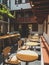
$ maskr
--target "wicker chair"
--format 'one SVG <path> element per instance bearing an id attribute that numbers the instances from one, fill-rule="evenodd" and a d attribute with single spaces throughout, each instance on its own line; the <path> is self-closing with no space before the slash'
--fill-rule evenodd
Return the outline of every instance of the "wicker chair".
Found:
<path id="1" fill-rule="evenodd" d="M 4 48 L 2 53 L 3 57 L 3 65 L 6 65 L 4 64 L 9 65 L 16 65 L 20 64 L 20 62 L 17 58 L 15 61 L 11 61 L 12 57 L 11 58 L 9 57 L 11 49 L 11 47 L 7 47 L 5 48 Z"/>

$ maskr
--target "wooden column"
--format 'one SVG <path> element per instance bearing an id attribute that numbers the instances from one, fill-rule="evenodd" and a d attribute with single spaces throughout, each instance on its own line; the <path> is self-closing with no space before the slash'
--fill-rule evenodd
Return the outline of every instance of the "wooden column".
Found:
<path id="1" fill-rule="evenodd" d="M 10 31 L 10 21 L 8 17 L 8 34 Z"/>
<path id="2" fill-rule="evenodd" d="M 48 18 L 47 16 L 46 23 L 46 34 L 48 31 Z"/>

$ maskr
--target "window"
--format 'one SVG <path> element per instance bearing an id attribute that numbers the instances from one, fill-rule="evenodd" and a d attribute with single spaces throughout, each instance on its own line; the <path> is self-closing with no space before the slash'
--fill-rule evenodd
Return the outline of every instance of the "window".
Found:
<path id="1" fill-rule="evenodd" d="M 0 4 L 1 2 L 1 0 L 0 0 Z"/>
<path id="2" fill-rule="evenodd" d="M 2 0 L 0 0 L 0 3 L 2 3 Z"/>
<path id="3" fill-rule="evenodd" d="M 6 5 L 7 7 L 7 0 L 2 0 L 2 3 Z"/>
<path id="4" fill-rule="evenodd" d="M 9 0 L 9 8 L 11 8 L 11 0 Z"/>
<path id="5" fill-rule="evenodd" d="M 17 0 L 15 0 L 15 4 L 17 4 Z"/>
<path id="6" fill-rule="evenodd" d="M 2 9 L 2 5 L 0 3 L 0 9 Z"/>
<path id="7" fill-rule="evenodd" d="M 3 4 L 7 4 L 7 0 L 3 0 Z"/>
<path id="8" fill-rule="evenodd" d="M 32 26 L 32 31 L 38 31 L 38 24 L 37 23 L 33 23 Z"/>
<path id="9" fill-rule="evenodd" d="M 29 1 L 30 0 L 25 0 L 25 3 L 28 3 Z"/>
<path id="10" fill-rule="evenodd" d="M 15 0 L 15 4 L 21 4 L 22 2 L 22 0 Z"/>
<path id="11" fill-rule="evenodd" d="M 22 0 L 18 0 L 18 4 L 21 4 L 22 2 Z"/>

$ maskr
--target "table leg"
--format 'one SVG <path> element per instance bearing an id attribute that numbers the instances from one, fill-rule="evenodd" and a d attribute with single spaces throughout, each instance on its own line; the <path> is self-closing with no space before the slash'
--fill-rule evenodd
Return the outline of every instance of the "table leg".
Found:
<path id="1" fill-rule="evenodd" d="M 28 62 L 26 62 L 26 65 L 28 65 Z"/>
<path id="2" fill-rule="evenodd" d="M 34 46 L 34 51 L 36 51 L 36 46 Z"/>
<path id="3" fill-rule="evenodd" d="M 3 45 L 3 49 L 4 49 L 4 45 L 5 47 L 4 42 L 4 38 L 2 41 Z"/>

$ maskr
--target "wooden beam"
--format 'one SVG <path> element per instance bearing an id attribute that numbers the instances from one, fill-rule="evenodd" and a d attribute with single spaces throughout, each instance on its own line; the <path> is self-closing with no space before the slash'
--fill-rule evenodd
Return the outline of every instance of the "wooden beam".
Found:
<path id="1" fill-rule="evenodd" d="M 40 4 L 49 3 L 49 1 L 47 0 L 42 1 L 44 0 L 40 1 L 42 0 L 33 2 L 35 4 Z"/>
<path id="2" fill-rule="evenodd" d="M 8 22 L 1 20 L 0 19 L 0 23 L 7 23 L 8 25 Z"/>
<path id="3" fill-rule="evenodd" d="M 43 8 L 48 9 L 49 8 L 49 4 L 48 6 L 46 5 L 42 6 L 35 6 L 31 8 L 36 9 L 42 9 Z"/>

